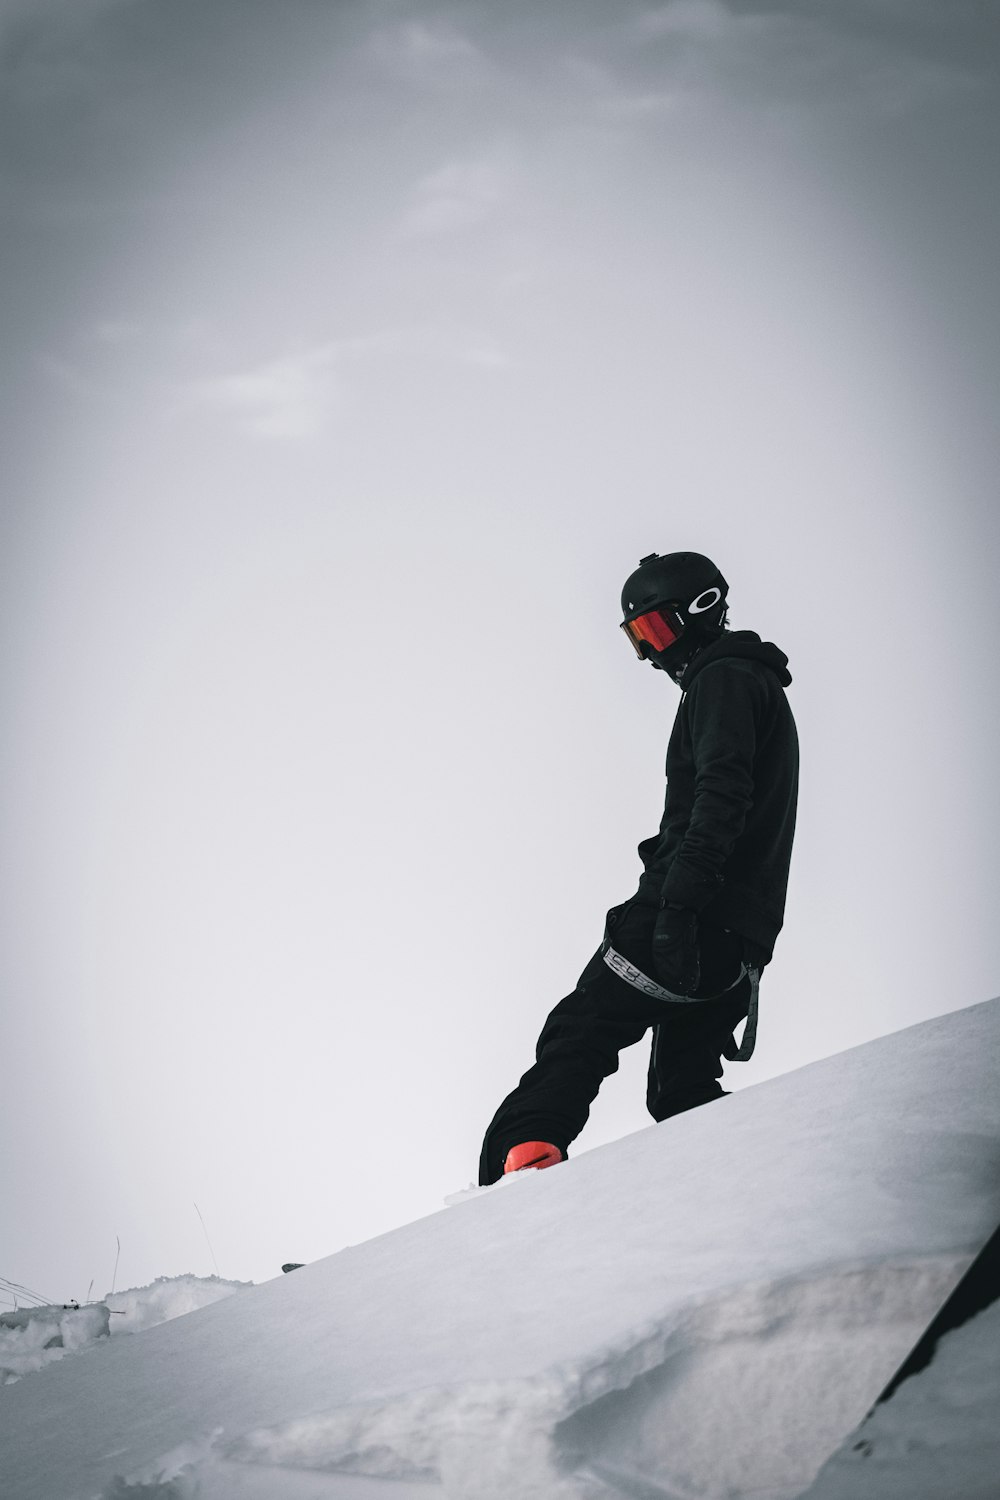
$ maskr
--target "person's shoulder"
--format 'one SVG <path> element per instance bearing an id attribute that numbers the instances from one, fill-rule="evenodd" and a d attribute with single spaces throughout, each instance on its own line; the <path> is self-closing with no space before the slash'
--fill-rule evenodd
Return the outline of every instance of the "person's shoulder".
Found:
<path id="1" fill-rule="evenodd" d="M 774 712 L 784 695 L 782 684 L 773 667 L 758 657 L 740 654 L 719 654 L 703 663 L 685 690 L 691 712 L 729 715 L 747 713 L 756 719 Z"/>
<path id="2" fill-rule="evenodd" d="M 755 632 L 741 631 L 728 634 L 705 651 L 698 676 L 710 671 L 718 676 L 724 667 L 729 675 L 730 681 L 734 680 L 734 674 L 741 674 L 744 680 L 754 680 L 769 689 L 788 686 L 792 680 L 788 668 L 788 657 L 773 642 L 763 641 Z"/>
<path id="3" fill-rule="evenodd" d="M 733 682 L 753 683 L 763 686 L 776 681 L 774 671 L 765 663 L 751 657 L 724 654 L 717 656 L 701 665 L 699 670 L 692 680 L 689 692 L 710 682 L 717 688 L 726 681 Z"/>

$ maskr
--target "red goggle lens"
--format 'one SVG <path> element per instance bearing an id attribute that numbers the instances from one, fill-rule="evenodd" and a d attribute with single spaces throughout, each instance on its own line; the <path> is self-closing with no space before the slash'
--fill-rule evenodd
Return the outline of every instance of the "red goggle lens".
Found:
<path id="1" fill-rule="evenodd" d="M 621 627 L 630 640 L 638 655 L 642 657 L 642 643 L 648 643 L 654 650 L 661 651 L 675 643 L 683 632 L 683 624 L 674 612 L 660 607 L 623 623 Z"/>

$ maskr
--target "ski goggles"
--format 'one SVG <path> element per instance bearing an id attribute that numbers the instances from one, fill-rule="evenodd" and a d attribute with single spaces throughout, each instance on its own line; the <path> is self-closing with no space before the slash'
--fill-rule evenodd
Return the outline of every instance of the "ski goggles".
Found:
<path id="1" fill-rule="evenodd" d="M 679 640 L 684 631 L 684 621 L 679 611 L 671 606 L 664 604 L 622 623 L 621 627 L 632 644 L 638 656 L 643 659 L 643 645 L 647 644 L 657 651 L 665 650 Z"/>

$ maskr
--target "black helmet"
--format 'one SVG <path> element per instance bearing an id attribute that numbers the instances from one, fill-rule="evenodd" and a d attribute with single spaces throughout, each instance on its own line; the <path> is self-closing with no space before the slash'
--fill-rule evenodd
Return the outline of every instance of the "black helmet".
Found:
<path id="1" fill-rule="evenodd" d="M 648 659 L 678 679 L 697 649 L 722 635 L 726 620 L 728 584 L 717 566 L 706 556 L 692 552 L 679 552 L 661 556 L 654 553 L 640 560 L 639 568 L 629 576 L 622 593 L 623 627 L 640 658 Z"/>

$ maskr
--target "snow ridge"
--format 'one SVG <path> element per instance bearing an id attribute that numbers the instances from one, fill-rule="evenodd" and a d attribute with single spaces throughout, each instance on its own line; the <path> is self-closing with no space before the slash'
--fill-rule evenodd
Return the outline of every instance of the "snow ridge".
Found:
<path id="1" fill-rule="evenodd" d="M 710 1467 L 720 1493 L 763 1492 L 777 1500 L 797 1495 L 841 1437 L 864 1417 L 870 1384 L 887 1377 L 886 1327 L 892 1325 L 903 1343 L 914 1341 L 926 1321 L 926 1307 L 942 1300 L 972 1257 L 951 1256 L 850 1267 L 808 1280 L 792 1279 L 732 1287 L 720 1296 L 698 1301 L 580 1365 L 549 1371 L 542 1379 L 423 1389 L 394 1400 L 343 1407 L 248 1433 L 224 1450 L 231 1461 L 436 1484 L 465 1500 L 504 1500 L 513 1494 L 532 1500 L 581 1500 L 581 1472 L 590 1474 L 586 1495 L 621 1495 L 621 1482 L 648 1485 L 650 1475 L 670 1476 L 670 1495 L 703 1495 L 699 1478 Z M 718 1389 L 740 1392 L 725 1416 L 726 1444 L 720 1453 Z M 796 1359 L 804 1342 L 813 1345 L 809 1360 Z M 825 1345 L 821 1366 L 814 1357 L 818 1343 Z M 780 1412 L 780 1432 L 773 1432 L 775 1409 Z"/>
<path id="2" fill-rule="evenodd" d="M 102 1301 L 83 1304 L 35 1306 L 0 1315 L 0 1385 L 11 1384 L 70 1354 L 92 1347 L 100 1338 L 143 1331 L 214 1303 L 253 1284 L 224 1280 L 218 1276 L 200 1277 L 189 1274 L 172 1277 L 161 1277 L 148 1286 L 108 1294 Z"/>

